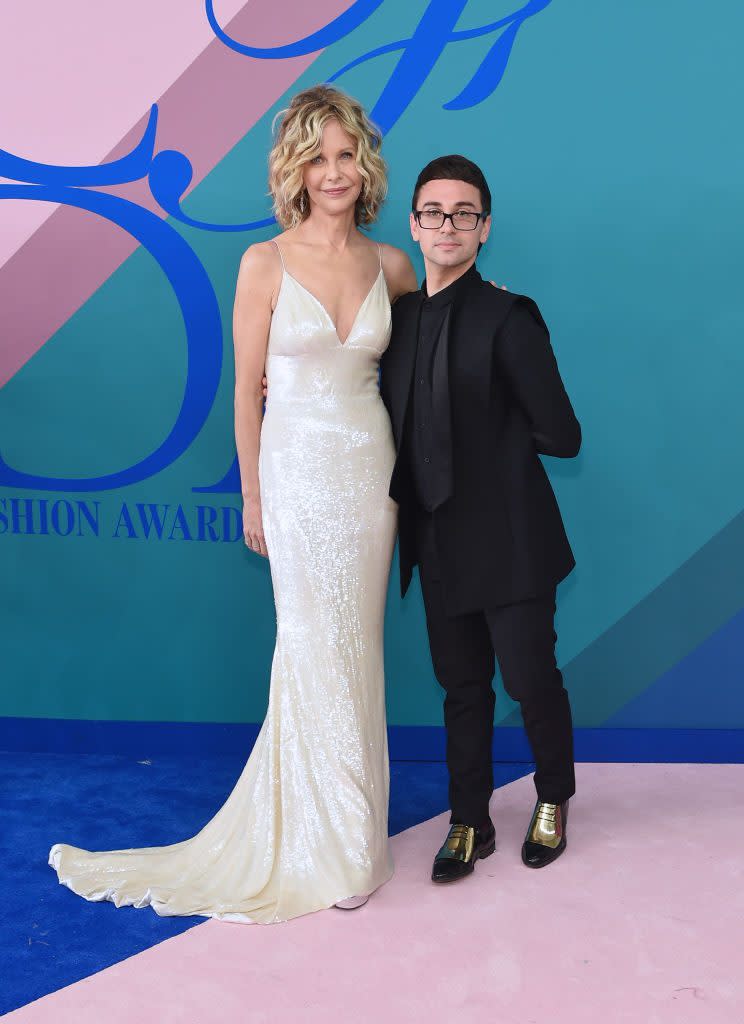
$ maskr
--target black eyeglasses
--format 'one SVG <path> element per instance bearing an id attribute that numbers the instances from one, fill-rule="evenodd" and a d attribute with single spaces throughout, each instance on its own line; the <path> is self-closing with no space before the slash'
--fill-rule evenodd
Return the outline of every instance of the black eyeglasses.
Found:
<path id="1" fill-rule="evenodd" d="M 472 231 L 476 230 L 481 220 L 488 216 L 488 213 L 463 210 L 456 210 L 450 214 L 438 209 L 414 210 L 414 215 L 419 226 L 424 229 L 433 230 L 441 228 L 448 218 L 456 230 L 465 231 Z"/>

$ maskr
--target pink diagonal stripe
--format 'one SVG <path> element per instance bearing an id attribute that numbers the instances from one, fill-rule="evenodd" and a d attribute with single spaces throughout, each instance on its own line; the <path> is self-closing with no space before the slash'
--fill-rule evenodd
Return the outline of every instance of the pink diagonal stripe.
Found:
<path id="1" fill-rule="evenodd" d="M 0 147 L 31 160 L 62 165 L 95 165 L 111 150 L 156 98 L 164 92 L 215 38 L 204 12 L 204 1 L 185 4 L 180 0 L 127 0 L 126 4 L 98 4 L 94 10 L 89 0 L 28 0 L 22 4 L 5 5 L 0 28 L 0 95 L 12 97 L 12 102 L 2 104 L 0 123 Z M 26 201 L 3 201 L 0 205 L 0 268 L 57 209 L 57 204 Z M 243 8 L 247 0 L 215 0 L 221 25 L 226 23 Z"/>
<path id="2" fill-rule="evenodd" d="M 61 206 L 0 270 L 0 304 L 3 342 L 0 351 L 0 388 L 4 385 L 111 275 L 138 246 L 129 235 L 90 213 Z M 184 152 L 192 162 L 194 174 L 190 192 L 320 54 L 275 61 L 261 61 L 239 55 L 214 39 L 160 98 L 157 149 L 173 148 Z M 317 0 L 312 4 L 300 4 L 293 0 L 252 0 L 225 26 L 232 38 L 265 46 L 301 38 L 327 23 L 349 6 L 348 0 Z M 145 181 L 115 187 L 114 192 L 159 213 Z M 112 159 L 127 153 L 141 137 L 147 120 L 146 114 L 104 159 Z"/>

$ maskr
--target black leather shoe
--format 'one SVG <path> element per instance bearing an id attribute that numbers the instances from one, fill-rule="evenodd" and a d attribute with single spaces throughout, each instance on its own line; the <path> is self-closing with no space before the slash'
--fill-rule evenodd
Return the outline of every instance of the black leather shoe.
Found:
<path id="1" fill-rule="evenodd" d="M 568 801 L 559 804 L 537 801 L 522 849 L 522 860 L 525 865 L 532 868 L 541 868 L 556 860 L 563 852 L 567 846 L 566 828 L 568 809 Z"/>
<path id="2" fill-rule="evenodd" d="M 473 872 L 475 861 L 490 856 L 495 850 L 495 830 L 490 820 L 487 825 L 476 827 L 458 823 L 451 825 L 447 839 L 435 857 L 431 877 L 433 882 L 444 883 L 456 881 Z"/>

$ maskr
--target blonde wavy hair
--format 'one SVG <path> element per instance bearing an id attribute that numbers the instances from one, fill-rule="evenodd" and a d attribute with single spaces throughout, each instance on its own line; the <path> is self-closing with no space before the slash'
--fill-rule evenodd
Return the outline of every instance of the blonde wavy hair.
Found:
<path id="1" fill-rule="evenodd" d="M 296 227 L 310 215 L 309 204 L 303 180 L 303 167 L 320 152 L 324 127 L 329 120 L 336 119 L 344 130 L 356 140 L 356 164 L 363 180 L 363 186 L 356 203 L 355 218 L 357 225 L 366 225 L 375 221 L 387 192 L 387 167 L 380 153 L 382 135 L 369 119 L 359 102 L 342 91 L 327 85 L 319 85 L 303 91 L 294 96 L 288 108 L 277 115 L 281 120 L 269 158 L 269 186 L 277 220 L 284 229 Z"/>

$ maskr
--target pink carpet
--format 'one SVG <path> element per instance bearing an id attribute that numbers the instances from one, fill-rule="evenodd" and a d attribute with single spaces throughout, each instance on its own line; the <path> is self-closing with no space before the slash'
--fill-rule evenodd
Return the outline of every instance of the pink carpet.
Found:
<path id="1" fill-rule="evenodd" d="M 396 876 L 363 910 L 350 913 L 331 910 L 273 927 L 209 922 L 8 1015 L 13 1024 L 80 1024 L 254 1022 L 425 1022 L 517 1024 L 696 1024 L 744 1022 L 744 957 L 742 953 L 744 818 L 741 813 L 744 766 L 696 765 L 580 765 L 569 825 L 569 849 L 560 861 L 543 871 L 528 871 L 519 861 L 519 849 L 534 796 L 531 779 L 519 780 L 493 794 L 492 811 L 497 830 L 497 853 L 479 865 L 474 876 L 452 887 L 436 887 L 427 880 L 431 858 L 446 829 L 445 815 L 395 837 Z M 119 913 L 147 913 L 126 908 Z"/>

